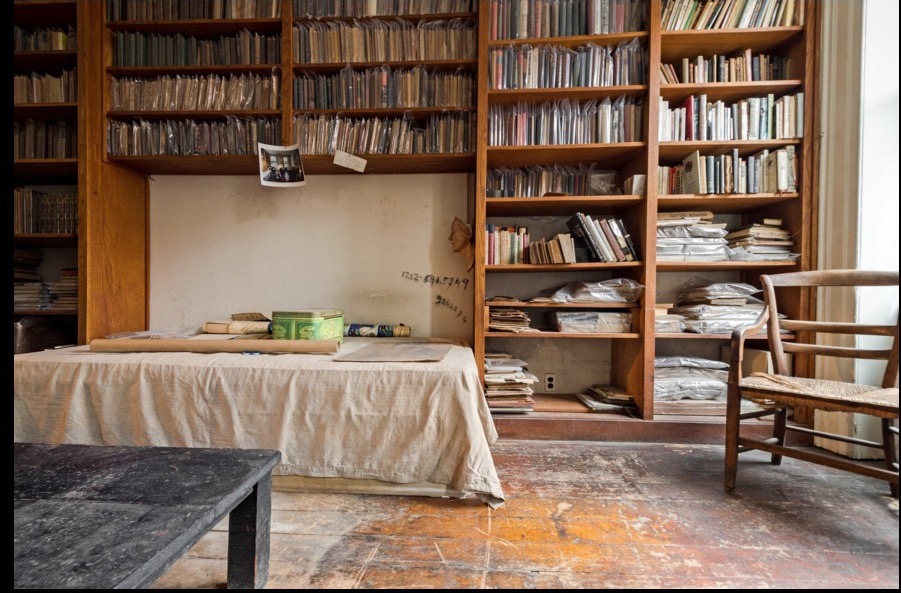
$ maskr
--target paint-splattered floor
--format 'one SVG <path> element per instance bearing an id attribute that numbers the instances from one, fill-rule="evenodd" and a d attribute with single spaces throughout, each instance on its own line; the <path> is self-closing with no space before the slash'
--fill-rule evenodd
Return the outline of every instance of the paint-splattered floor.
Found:
<path id="1" fill-rule="evenodd" d="M 741 456 L 736 493 L 726 495 L 722 483 L 722 446 L 630 443 L 499 440 L 491 449 L 508 502 L 495 511 L 474 499 L 446 499 L 426 497 L 274 492 L 269 588 L 837 588 L 899 588 L 898 499 L 892 499 L 886 482 L 785 459 L 781 467 L 770 466 L 767 455 L 754 451 Z M 156 588 L 225 588 L 227 526 L 225 522 L 206 536 L 154 584 Z"/>

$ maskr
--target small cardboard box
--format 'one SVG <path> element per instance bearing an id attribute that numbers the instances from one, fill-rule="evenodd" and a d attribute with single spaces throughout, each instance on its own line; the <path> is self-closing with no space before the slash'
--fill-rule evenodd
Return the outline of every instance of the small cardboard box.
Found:
<path id="1" fill-rule="evenodd" d="M 309 340 L 335 340 L 343 344 L 344 332 L 344 319 L 343 310 L 321 309 L 298 311 L 275 311 L 272 315 L 272 339 Z"/>

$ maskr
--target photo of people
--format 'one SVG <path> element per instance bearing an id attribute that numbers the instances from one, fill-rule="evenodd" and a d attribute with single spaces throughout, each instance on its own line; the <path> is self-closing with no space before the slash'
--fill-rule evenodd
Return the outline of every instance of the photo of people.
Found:
<path id="1" fill-rule="evenodd" d="M 261 184 L 267 186 L 292 187 L 305 185 L 305 178 L 298 145 L 285 146 L 271 145 L 259 143 L 258 148 L 260 163 L 260 174 Z"/>

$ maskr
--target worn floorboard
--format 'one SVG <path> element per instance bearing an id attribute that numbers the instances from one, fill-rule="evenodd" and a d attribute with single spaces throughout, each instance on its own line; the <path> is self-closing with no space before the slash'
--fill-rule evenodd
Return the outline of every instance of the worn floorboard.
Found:
<path id="1" fill-rule="evenodd" d="M 741 455 L 737 487 L 732 495 L 723 491 L 723 446 L 711 445 L 500 440 L 491 448 L 508 502 L 494 511 L 476 499 L 273 491 L 271 559 L 268 588 L 788 588 L 899 588 L 898 501 L 890 497 L 887 483 L 787 459 L 779 466 L 770 466 L 767 455 L 756 451 Z M 223 523 L 201 540 L 154 584 L 154 588 L 225 588 L 227 524 Z"/>

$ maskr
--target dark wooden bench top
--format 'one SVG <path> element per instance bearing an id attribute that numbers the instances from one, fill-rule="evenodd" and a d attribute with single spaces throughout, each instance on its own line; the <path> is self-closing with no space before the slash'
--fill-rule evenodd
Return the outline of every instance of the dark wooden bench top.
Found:
<path id="1" fill-rule="evenodd" d="M 268 579 L 271 496 L 271 472 L 282 456 L 278 451 L 160 447 L 129 447 L 14 443 L 14 587 L 19 588 L 81 588 L 98 589 L 147 587 L 225 516 L 229 514 L 228 588 L 262 588 Z"/>

